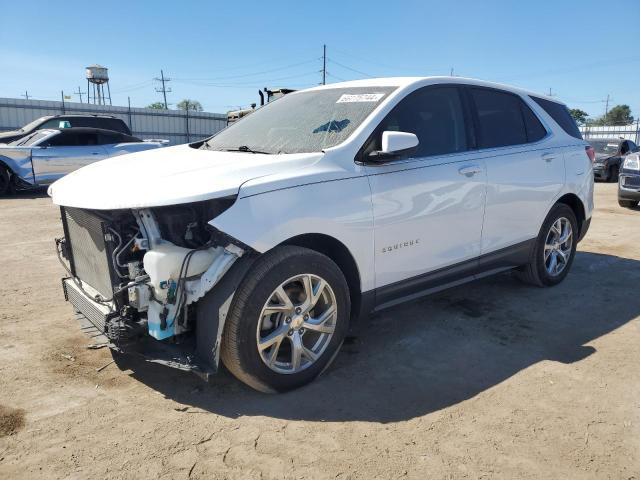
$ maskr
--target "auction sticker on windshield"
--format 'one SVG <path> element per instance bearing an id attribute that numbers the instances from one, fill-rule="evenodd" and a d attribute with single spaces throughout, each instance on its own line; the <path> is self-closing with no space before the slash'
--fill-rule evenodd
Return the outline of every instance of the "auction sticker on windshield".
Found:
<path id="1" fill-rule="evenodd" d="M 382 93 L 366 93 L 364 94 L 344 94 L 338 99 L 336 103 L 344 103 L 367 102 L 378 102 L 386 94 Z"/>

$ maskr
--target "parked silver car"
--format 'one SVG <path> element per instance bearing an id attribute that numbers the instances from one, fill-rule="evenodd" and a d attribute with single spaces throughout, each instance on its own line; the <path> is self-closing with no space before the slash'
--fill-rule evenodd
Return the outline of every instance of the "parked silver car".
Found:
<path id="1" fill-rule="evenodd" d="M 48 185 L 76 169 L 106 158 L 124 154 L 157 148 L 165 146 L 169 142 L 164 140 L 146 141 L 120 132 L 91 128 L 68 128 L 57 130 L 49 129 L 39 130 L 25 137 L 5 145 L 0 145 L 0 196 L 12 191 Z"/>

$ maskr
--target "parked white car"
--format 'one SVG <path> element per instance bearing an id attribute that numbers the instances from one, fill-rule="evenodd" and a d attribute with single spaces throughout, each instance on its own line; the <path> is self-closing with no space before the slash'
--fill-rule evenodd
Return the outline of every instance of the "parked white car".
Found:
<path id="1" fill-rule="evenodd" d="M 70 127 L 66 128 L 38 130 L 7 144 L 0 144 L 0 195 L 4 195 L 14 190 L 29 189 L 35 187 L 49 185 L 74 170 L 109 157 L 163 147 L 169 142 L 165 140 L 146 141 L 122 132 L 95 128 Z"/>
<path id="2" fill-rule="evenodd" d="M 142 352 L 148 359 L 208 376 L 216 369 L 219 359 L 241 380 L 262 392 L 284 391 L 308 383 L 326 369 L 339 350 L 351 323 L 372 311 L 482 277 L 514 268 L 523 280 L 540 287 L 559 284 L 569 272 L 578 243 L 589 227 L 593 206 L 592 148 L 584 141 L 564 105 L 553 99 L 509 87 L 458 77 L 372 79 L 328 85 L 292 93 L 264 106 L 206 141 L 110 159 L 75 171 L 49 188 L 54 203 L 61 206 L 65 235 L 57 244 L 70 275 L 63 282 L 67 300 L 111 340 L 113 349 Z"/>

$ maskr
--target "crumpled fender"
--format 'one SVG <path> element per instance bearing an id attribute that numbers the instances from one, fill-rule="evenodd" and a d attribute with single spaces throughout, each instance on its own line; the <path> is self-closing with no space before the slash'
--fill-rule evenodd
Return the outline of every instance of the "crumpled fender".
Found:
<path id="1" fill-rule="evenodd" d="M 209 222 L 209 224 L 249 246 L 258 252 L 263 253 L 293 237 L 305 234 L 321 233 L 333 237 L 345 245 L 353 257 L 358 267 L 362 291 L 366 291 L 374 288 L 374 251 L 373 218 L 369 181 L 364 175 L 340 180 L 312 183 L 243 197 L 241 191 L 238 199 L 230 208 Z"/>

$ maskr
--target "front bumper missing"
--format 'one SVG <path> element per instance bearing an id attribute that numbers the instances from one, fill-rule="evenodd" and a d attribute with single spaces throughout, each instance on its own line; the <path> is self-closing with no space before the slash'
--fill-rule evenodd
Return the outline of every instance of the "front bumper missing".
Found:
<path id="1" fill-rule="evenodd" d="M 82 329 L 95 343 L 106 343 L 112 350 L 125 354 L 129 354 L 141 357 L 147 362 L 159 364 L 184 371 L 192 372 L 207 381 L 216 373 L 216 369 L 201 361 L 197 358 L 195 341 L 191 339 L 179 344 L 158 341 L 144 334 L 134 342 L 123 345 L 117 345 L 109 341 L 105 334 L 107 323 L 118 318 L 119 314 L 113 311 L 106 305 L 96 302 L 84 293 L 71 277 L 63 278 L 62 283 L 65 299 L 71 303 L 76 313 Z"/>

